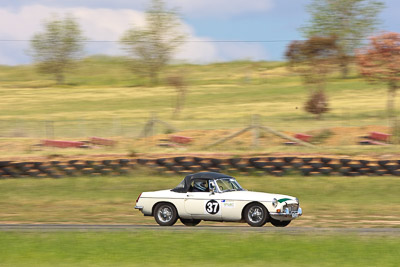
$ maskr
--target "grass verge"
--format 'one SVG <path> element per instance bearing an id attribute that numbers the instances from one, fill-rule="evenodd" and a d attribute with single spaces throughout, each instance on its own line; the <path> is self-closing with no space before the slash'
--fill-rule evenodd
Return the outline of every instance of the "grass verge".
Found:
<path id="1" fill-rule="evenodd" d="M 0 265 L 5 267 L 12 266 L 149 266 L 288 266 L 398 266 L 399 257 L 398 250 L 400 243 L 398 238 L 385 236 L 333 235 L 318 236 L 256 233 L 234 233 L 186 232 L 147 231 L 143 232 L 118 232 L 114 233 L 106 232 L 68 232 L 34 233 L 0 232 Z"/>
<path id="2" fill-rule="evenodd" d="M 124 177 L 83 177 L 56 179 L 47 178 L 41 179 L 14 179 L 0 180 L 0 223 L 66 223 L 155 224 L 154 219 L 150 217 L 144 217 L 140 212 L 133 209 L 137 196 L 144 191 L 152 191 L 171 188 L 178 184 L 183 177 L 178 176 L 166 177 L 139 173 Z M 256 191 L 286 194 L 298 197 L 305 214 L 302 217 L 292 222 L 291 226 L 336 227 L 400 227 L 400 199 L 398 195 L 399 177 L 307 177 L 297 176 L 283 177 L 261 176 L 237 176 L 238 180 L 244 188 Z M 202 222 L 202 224 L 213 224 L 210 222 Z"/>

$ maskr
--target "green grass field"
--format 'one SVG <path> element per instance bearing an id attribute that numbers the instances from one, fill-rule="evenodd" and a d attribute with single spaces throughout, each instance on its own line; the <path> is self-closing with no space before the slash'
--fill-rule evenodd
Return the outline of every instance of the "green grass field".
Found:
<path id="1" fill-rule="evenodd" d="M 0 265 L 5 267 L 26 266 L 175 266 L 393 266 L 397 266 L 400 259 L 398 252 L 400 241 L 398 237 L 383 236 L 337 235 L 325 235 L 319 236 L 258 233 L 213 233 L 205 231 L 181 232 L 162 231 L 124 232 L 22 232 L 0 232 Z"/>
<path id="2" fill-rule="evenodd" d="M 0 180 L 0 223 L 99 223 L 122 224 L 156 224 L 152 217 L 145 217 L 138 211 L 133 209 L 137 196 L 144 191 L 152 191 L 171 188 L 178 184 L 183 177 L 170 177 L 149 175 L 142 173 L 125 177 L 104 177 L 92 178 L 88 177 L 57 179 L 14 179 Z M 299 198 L 305 214 L 299 219 L 292 222 L 291 226 L 322 227 L 400 227 L 400 200 L 398 196 L 399 188 L 399 178 L 395 177 L 310 177 L 292 176 L 288 177 L 256 176 L 238 176 L 238 181 L 249 190 L 292 195 Z M 211 222 L 202 222 L 202 225 L 215 224 Z M 230 223 L 227 225 L 237 225 L 237 223 Z"/>

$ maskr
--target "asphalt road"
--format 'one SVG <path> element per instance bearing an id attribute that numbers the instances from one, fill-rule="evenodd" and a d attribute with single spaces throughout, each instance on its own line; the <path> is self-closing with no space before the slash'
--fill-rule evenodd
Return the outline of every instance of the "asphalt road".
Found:
<path id="1" fill-rule="evenodd" d="M 326 228 L 304 227 L 291 227 L 279 228 L 266 226 L 264 227 L 250 227 L 246 225 L 240 226 L 204 226 L 188 227 L 180 225 L 169 227 L 163 227 L 155 225 L 121 225 L 91 224 L 0 224 L 0 231 L 37 231 L 41 232 L 52 231 L 179 231 L 196 231 L 219 232 L 254 232 L 275 233 L 298 234 L 366 234 L 389 235 L 393 235 L 400 236 L 400 228 Z"/>

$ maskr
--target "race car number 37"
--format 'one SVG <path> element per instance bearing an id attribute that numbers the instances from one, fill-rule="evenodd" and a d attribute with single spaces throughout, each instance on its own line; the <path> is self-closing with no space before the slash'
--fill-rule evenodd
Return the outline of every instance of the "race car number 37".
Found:
<path id="1" fill-rule="evenodd" d="M 207 202 L 205 208 L 207 212 L 207 213 L 212 214 L 217 214 L 219 211 L 219 203 L 215 200 L 211 200 Z"/>

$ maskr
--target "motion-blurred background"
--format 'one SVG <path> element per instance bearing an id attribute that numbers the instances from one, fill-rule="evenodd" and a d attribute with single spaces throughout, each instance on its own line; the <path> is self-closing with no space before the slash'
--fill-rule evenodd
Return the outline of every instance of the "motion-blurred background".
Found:
<path id="1" fill-rule="evenodd" d="M 396 101 L 399 70 L 399 27 L 396 19 L 397 1 L 391 1 L 255 1 L 248 2 L 168 1 L 145 1 L 82 2 L 16 1 L 2 5 L 0 36 L 0 77 L 2 98 L 0 120 L 1 151 L 6 155 L 65 153 L 38 147 L 42 139 L 57 139 L 83 141 L 94 136 L 116 140 L 112 152 L 187 151 L 201 151 L 216 138 L 221 137 L 252 124 L 256 115 L 256 123 L 293 136 L 298 133 L 312 136 L 306 141 L 323 146 L 322 151 L 370 151 L 371 147 L 361 147 L 360 138 L 372 132 L 379 132 L 392 136 L 375 141 L 398 144 Z M 252 148 L 261 151 L 297 150 L 297 147 L 286 148 L 284 140 L 262 133 L 259 142 Z M 218 151 L 248 151 L 252 136 L 248 134 L 240 139 L 230 141 L 229 146 L 219 146 Z M 169 146 L 162 141 L 172 133 L 192 138 L 192 142 L 185 146 Z M 396 146 L 373 146 L 372 151 L 396 151 Z M 154 119 L 162 121 L 153 125 L 146 132 L 145 124 Z M 98 153 L 101 148 L 93 146 L 89 153 Z"/>
<path id="2" fill-rule="evenodd" d="M 400 168 L 400 130 L 398 89 L 400 85 L 400 2 L 393 0 L 285 0 L 202 0 L 139 0 L 89 1 L 14 0 L 0 2 L 0 266 L 131 266 L 230 265 L 264 266 L 268 263 L 273 265 L 330 266 L 398 266 L 398 257 L 400 214 L 399 182 Z M 218 227 L 202 230 L 201 226 L 180 232 L 145 227 L 156 223 L 133 210 L 135 198 L 142 192 L 174 187 L 187 174 L 196 171 L 218 171 L 231 173 L 248 190 L 280 193 L 298 196 L 305 214 L 291 225 L 293 230 L 254 232 L 237 224 L 204 222 L 205 226 Z M 133 230 L 91 232 L 83 226 L 79 231 L 49 231 L 47 224 L 130 224 L 146 226 Z M 9 231 L 9 225 L 19 225 L 42 224 L 42 230 Z M 317 232 L 327 226 L 330 232 Z M 227 226 L 236 226 L 225 231 L 220 229 Z"/>

